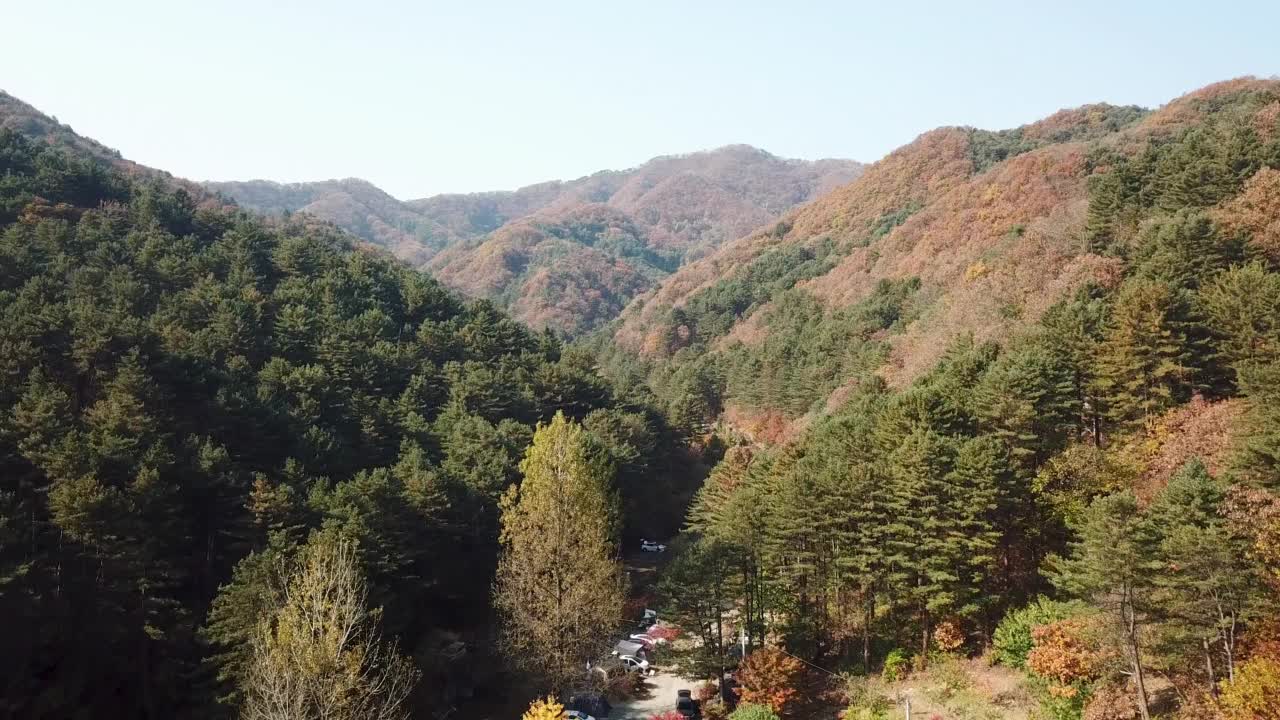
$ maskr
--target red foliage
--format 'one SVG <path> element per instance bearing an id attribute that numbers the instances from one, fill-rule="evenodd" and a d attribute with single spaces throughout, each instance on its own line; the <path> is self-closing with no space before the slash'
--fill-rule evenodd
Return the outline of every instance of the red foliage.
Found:
<path id="1" fill-rule="evenodd" d="M 798 697 L 800 687 L 804 680 L 805 665 L 800 661 L 775 647 L 764 647 L 750 654 L 740 667 L 736 675 L 737 680 L 741 686 L 740 701 L 745 704 L 767 705 L 780 715 L 786 714 Z"/>
<path id="2" fill-rule="evenodd" d="M 668 642 L 673 642 L 680 637 L 682 633 L 681 629 L 677 626 L 665 624 L 661 624 L 649 630 L 648 634 L 656 640 L 664 640 Z"/>

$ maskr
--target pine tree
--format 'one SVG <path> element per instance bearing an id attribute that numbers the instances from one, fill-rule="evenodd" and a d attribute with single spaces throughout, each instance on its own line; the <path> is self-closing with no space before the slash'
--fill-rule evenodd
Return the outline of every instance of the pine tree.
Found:
<path id="1" fill-rule="evenodd" d="M 1152 609 L 1150 598 L 1152 582 L 1150 567 L 1153 552 L 1144 539 L 1145 530 L 1136 499 L 1130 491 L 1097 498 L 1091 505 L 1077 531 L 1080 539 L 1073 544 L 1071 557 L 1059 563 L 1053 580 L 1062 590 L 1091 602 L 1104 611 L 1121 641 L 1136 691 L 1136 702 L 1144 720 L 1150 719 L 1144 674 L 1143 646 L 1144 634 Z"/>
<path id="2" fill-rule="evenodd" d="M 946 439 L 931 431 L 919 428 L 902 439 L 901 446 L 888 458 L 888 521 L 883 531 L 890 586 L 905 598 L 918 623 L 921 640 L 921 656 L 927 656 L 934 623 L 963 608 L 969 597 L 963 574 L 968 558 L 962 518 L 957 517 L 957 495 L 948 477 L 953 466 L 954 450 Z"/>
<path id="3" fill-rule="evenodd" d="M 1097 351 L 1095 388 L 1105 403 L 1107 418 L 1121 426 L 1148 421 L 1174 403 L 1188 399 L 1194 380 L 1185 310 L 1172 288 L 1160 282 L 1138 280 L 1127 283 L 1117 295 L 1105 336 Z"/>
<path id="4" fill-rule="evenodd" d="M 566 691 L 605 650 L 612 631 L 621 619 L 622 579 L 616 556 L 616 500 L 611 488 L 612 470 L 593 455 L 582 428 L 558 413 L 549 424 L 539 426 L 521 467 L 524 481 L 504 499 L 501 536 L 502 550 L 493 597 L 503 622 L 503 643 L 511 662 L 532 668 L 553 691 Z"/>
<path id="5" fill-rule="evenodd" d="M 1153 598 L 1166 622 L 1165 638 L 1181 652 L 1203 656 L 1209 693 L 1216 692 L 1218 675 L 1234 680 L 1238 631 L 1258 608 L 1263 584 L 1257 567 L 1250 557 L 1250 543 L 1227 523 L 1223 513 L 1225 488 L 1210 476 L 1202 463 L 1192 460 L 1179 471 L 1153 503 L 1146 515 L 1150 537 L 1156 548 L 1153 569 L 1155 592 Z"/>

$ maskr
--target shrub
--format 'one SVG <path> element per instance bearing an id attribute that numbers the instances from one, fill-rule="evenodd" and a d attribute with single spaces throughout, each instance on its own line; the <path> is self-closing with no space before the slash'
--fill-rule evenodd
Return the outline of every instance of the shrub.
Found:
<path id="1" fill-rule="evenodd" d="M 776 713 L 785 714 L 789 706 L 798 694 L 798 689 L 805 669 L 802 662 L 775 647 L 764 647 L 750 654 L 743 662 L 737 673 L 737 679 L 741 687 L 741 699 L 743 703 L 769 706 Z"/>
<path id="2" fill-rule="evenodd" d="M 1018 669 L 1025 669 L 1028 655 L 1034 646 L 1032 631 L 1035 627 L 1066 619 L 1079 611 L 1075 604 L 1040 598 L 1025 607 L 1010 611 L 998 625 L 993 640 L 996 661 L 1004 665 Z"/>
<path id="3" fill-rule="evenodd" d="M 953 620 L 947 620 L 939 624 L 934 630 L 933 637 L 935 646 L 941 653 L 955 653 L 963 647 L 965 639 L 964 633 L 959 623 Z"/>
<path id="4" fill-rule="evenodd" d="M 549 696 L 544 699 L 541 698 L 534 701 L 529 708 L 524 714 L 522 720 L 564 720 L 566 715 L 564 706 L 558 702 L 552 697 Z"/>
<path id="5" fill-rule="evenodd" d="M 973 685 L 972 680 L 960 660 L 953 657 L 945 659 L 933 667 L 932 673 L 934 678 L 941 684 L 944 697 L 949 697 L 955 694 L 968 689 Z"/>
<path id="6" fill-rule="evenodd" d="M 1135 720 L 1138 716 L 1133 692 L 1121 685 L 1109 684 L 1095 690 L 1085 707 L 1083 714 L 1083 720 Z"/>
<path id="7" fill-rule="evenodd" d="M 777 714 L 768 706 L 758 704 L 744 703 L 737 708 L 734 712 L 729 715 L 729 720 L 780 720 Z"/>
<path id="8" fill-rule="evenodd" d="M 680 637 L 681 631 L 679 627 L 672 625 L 664 624 L 660 624 L 649 631 L 650 636 L 657 640 L 664 640 L 671 643 Z"/>
<path id="9" fill-rule="evenodd" d="M 1220 700 L 1224 717 L 1228 720 L 1280 720 L 1280 661 L 1264 657 L 1255 657 L 1237 666 L 1235 682 L 1223 682 Z"/>
<path id="10" fill-rule="evenodd" d="M 910 674 L 911 657 L 908 652 L 899 648 L 895 648 L 889 652 L 884 661 L 882 672 L 883 679 L 887 682 L 895 682 L 904 679 Z"/>
<path id="11" fill-rule="evenodd" d="M 871 690 L 863 678 L 850 677 L 845 680 L 844 694 L 845 710 L 839 714 L 839 720 L 889 720 L 893 705 L 889 699 Z"/>
<path id="12" fill-rule="evenodd" d="M 1035 627 L 1032 631 L 1034 647 L 1027 656 L 1026 665 L 1033 673 L 1054 683 L 1049 693 L 1063 697 L 1074 697 L 1079 691 L 1080 685 L 1097 678 L 1097 655 L 1082 638 L 1084 629 L 1083 623 L 1076 620 L 1060 620 L 1047 625 Z"/>
<path id="13" fill-rule="evenodd" d="M 894 704 L 887 698 L 867 687 L 867 682 L 860 678 L 848 678 L 845 684 L 845 710 L 840 713 L 840 720 L 888 720 Z"/>
<path id="14" fill-rule="evenodd" d="M 694 694 L 695 698 L 704 704 L 717 696 L 719 691 L 715 683 L 707 682 L 698 687 Z"/>

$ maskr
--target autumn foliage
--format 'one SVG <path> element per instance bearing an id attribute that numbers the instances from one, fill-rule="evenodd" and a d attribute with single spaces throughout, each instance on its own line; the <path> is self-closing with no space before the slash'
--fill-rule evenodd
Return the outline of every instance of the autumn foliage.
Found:
<path id="1" fill-rule="evenodd" d="M 521 720 L 564 720 L 566 714 L 564 706 L 549 695 L 548 697 L 535 700 L 523 715 Z"/>
<path id="2" fill-rule="evenodd" d="M 1239 666 L 1235 682 L 1224 683 L 1220 699 L 1224 717 L 1228 720 L 1280 720 L 1280 660 L 1264 657 L 1249 660 Z"/>
<path id="3" fill-rule="evenodd" d="M 757 650 L 748 656 L 738 671 L 737 679 L 741 687 L 740 702 L 767 706 L 780 715 L 786 714 L 798 697 L 805 670 L 804 663 L 775 647 L 766 647 Z"/>
<path id="4" fill-rule="evenodd" d="M 1027 659 L 1028 668 L 1034 673 L 1052 682 L 1050 693 L 1060 697 L 1074 697 L 1079 691 L 1079 684 L 1094 679 L 1098 672 L 1098 653 L 1082 639 L 1085 629 L 1084 623 L 1077 620 L 1063 620 L 1034 628 L 1032 634 L 1035 644 Z"/>

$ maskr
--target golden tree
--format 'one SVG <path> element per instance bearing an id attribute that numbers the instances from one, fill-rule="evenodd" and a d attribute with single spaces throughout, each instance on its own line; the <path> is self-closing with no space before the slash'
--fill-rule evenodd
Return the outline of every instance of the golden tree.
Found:
<path id="1" fill-rule="evenodd" d="M 495 604 L 502 618 L 504 648 L 510 657 L 539 674 L 550 690 L 563 690 L 586 672 L 586 664 L 603 652 L 620 619 L 624 592 L 615 539 L 616 500 L 610 486 L 612 469 L 592 451 L 582 428 L 558 413 L 549 424 L 540 425 L 521 465 L 524 481 L 504 497 L 501 536 L 502 552 L 495 585 Z"/>
<path id="2" fill-rule="evenodd" d="M 522 720 L 563 720 L 567 717 L 564 706 L 549 695 L 546 699 L 540 698 L 532 702 L 529 708 L 522 716 Z"/>
<path id="3" fill-rule="evenodd" d="M 377 627 L 376 612 L 366 608 L 368 590 L 360 568 L 354 544 L 331 533 L 317 534 L 304 546 L 284 584 L 277 610 L 261 621 L 252 645 L 252 655 L 244 684 L 243 720 L 404 720 L 409 715 L 405 703 L 418 678 L 417 669 L 390 644 L 383 642 Z"/>

